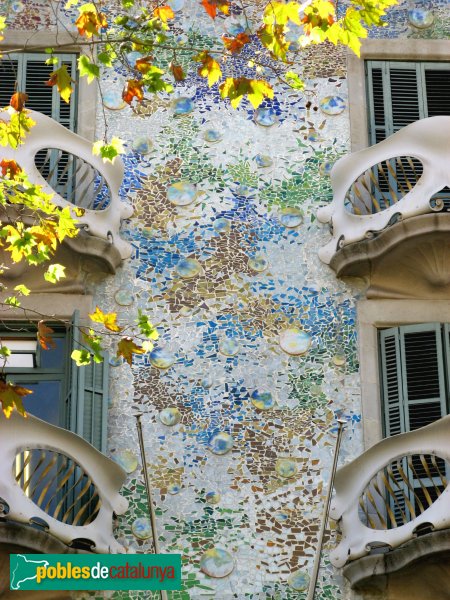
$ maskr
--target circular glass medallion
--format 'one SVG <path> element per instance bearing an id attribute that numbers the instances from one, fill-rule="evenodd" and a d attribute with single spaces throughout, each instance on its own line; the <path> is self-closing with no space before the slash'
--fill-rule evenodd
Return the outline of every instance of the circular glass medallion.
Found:
<path id="1" fill-rule="evenodd" d="M 138 461 L 136 455 L 130 450 L 126 449 L 124 450 L 120 450 L 112 456 L 113 460 L 127 472 L 125 473 L 131 473 L 136 469 L 138 465 Z"/>
<path id="2" fill-rule="evenodd" d="M 129 290 L 122 288 L 118 290 L 114 293 L 114 298 L 117 304 L 121 306 L 129 306 L 133 304 L 134 300 L 135 299 L 133 294 Z"/>
<path id="3" fill-rule="evenodd" d="M 432 11 L 426 9 L 420 8 L 416 8 L 408 11 L 408 20 L 411 25 L 416 28 L 421 29 L 425 29 L 433 25 L 434 21 L 434 15 Z"/>
<path id="4" fill-rule="evenodd" d="M 141 53 L 137 51 L 134 51 L 127 53 L 126 58 L 129 65 L 133 68 L 135 68 L 136 61 L 142 58 L 143 57 L 142 53 Z"/>
<path id="5" fill-rule="evenodd" d="M 21 13 L 24 9 L 24 4 L 20 1 L 16 1 L 11 4 L 11 8 L 12 12 L 17 13 L 15 14 Z"/>
<path id="6" fill-rule="evenodd" d="M 203 554 L 200 560 L 200 568 L 202 572 L 211 577 L 216 578 L 222 578 L 227 576 L 234 570 L 234 561 L 231 555 L 226 551 L 220 548 L 215 547 L 208 550 Z"/>
<path id="7" fill-rule="evenodd" d="M 320 164 L 319 171 L 321 175 L 324 175 L 329 176 L 333 167 L 334 163 L 329 161 L 327 161 Z"/>
<path id="8" fill-rule="evenodd" d="M 210 143 L 214 143 L 218 142 L 222 140 L 223 136 L 221 132 L 215 129 L 211 128 L 204 130 L 203 136 L 204 140 Z"/>
<path id="9" fill-rule="evenodd" d="M 214 491 L 210 491 L 205 494 L 205 499 L 207 503 L 213 505 L 218 504 L 221 498 L 221 497 L 219 493 Z"/>
<path id="10" fill-rule="evenodd" d="M 220 432 L 212 437 L 209 443 L 209 447 L 212 453 L 219 455 L 227 454 L 233 447 L 234 441 L 231 435 L 225 432 Z"/>
<path id="11" fill-rule="evenodd" d="M 135 520 L 132 524 L 131 528 L 134 535 L 139 539 L 145 540 L 152 537 L 152 530 L 150 520 L 145 517 L 143 518 L 139 518 Z"/>
<path id="12" fill-rule="evenodd" d="M 167 369 L 173 365 L 175 361 L 175 356 L 163 348 L 155 348 L 149 355 L 150 363 L 157 368 L 162 369 Z"/>
<path id="13" fill-rule="evenodd" d="M 230 220 L 220 217 L 222 218 L 217 218 L 213 223 L 213 227 L 216 232 L 220 233 L 224 233 L 229 232 L 231 228 L 231 224 Z"/>
<path id="14" fill-rule="evenodd" d="M 219 352 L 224 355 L 230 357 L 234 356 L 238 353 L 239 349 L 239 345 L 235 339 L 227 337 L 221 340 L 219 344 Z"/>
<path id="15" fill-rule="evenodd" d="M 197 190 L 194 184 L 184 181 L 179 181 L 167 187 L 167 196 L 169 201 L 176 206 L 185 206 L 191 204 L 196 198 L 197 194 Z"/>
<path id="16" fill-rule="evenodd" d="M 263 255 L 258 254 L 250 258 L 249 257 L 248 263 L 249 267 L 254 271 L 258 272 L 262 272 L 266 270 L 268 266 L 268 262 L 267 261 Z"/>
<path id="17" fill-rule="evenodd" d="M 261 154 L 257 154 L 254 158 L 256 165 L 260 168 L 265 168 L 270 167 L 273 165 L 273 161 L 271 157 L 268 155 Z"/>
<path id="18" fill-rule="evenodd" d="M 167 0 L 167 4 L 174 12 L 178 12 L 182 10 L 184 6 L 185 2 L 185 0 Z"/>
<path id="19" fill-rule="evenodd" d="M 258 108 L 254 114 L 254 119 L 257 124 L 264 127 L 270 127 L 277 123 L 278 119 L 275 111 L 271 108 Z"/>
<path id="20" fill-rule="evenodd" d="M 257 409 L 262 410 L 268 410 L 272 408 L 275 403 L 271 393 L 269 392 L 260 392 L 256 390 L 251 394 L 251 402 Z"/>
<path id="21" fill-rule="evenodd" d="M 187 279 L 193 278 L 201 272 L 201 264 L 197 259 L 193 258 L 186 258 L 180 260 L 177 264 L 175 268 L 180 277 Z"/>
<path id="22" fill-rule="evenodd" d="M 344 366 L 346 362 L 346 357 L 344 352 L 342 351 L 337 351 L 335 355 L 333 356 L 332 361 L 335 366 L 340 367 Z"/>
<path id="23" fill-rule="evenodd" d="M 113 367 L 117 367 L 123 364 L 124 362 L 124 361 L 123 357 L 111 356 L 108 361 L 109 365 Z"/>
<path id="24" fill-rule="evenodd" d="M 176 495 L 177 494 L 181 491 L 181 487 L 177 484 L 173 483 L 168 485 L 167 490 L 168 494 L 172 495 Z"/>
<path id="25" fill-rule="evenodd" d="M 310 578 L 308 573 L 299 570 L 293 573 L 288 579 L 288 585 L 297 591 L 306 591 L 309 586 Z"/>
<path id="26" fill-rule="evenodd" d="M 299 226 L 303 223 L 303 216 L 302 212 L 298 209 L 294 207 L 287 207 L 280 212 L 279 219 L 281 224 L 287 228 L 295 228 Z"/>
<path id="27" fill-rule="evenodd" d="M 191 113 L 194 109 L 194 103 L 191 98 L 185 97 L 180 97 L 173 100 L 171 105 L 172 109 L 174 115 L 183 115 Z"/>
<path id="28" fill-rule="evenodd" d="M 332 116 L 339 115 L 345 110 L 347 106 L 345 100 L 339 96 L 327 96 L 320 100 L 320 107 L 323 113 Z"/>
<path id="29" fill-rule="evenodd" d="M 275 466 L 275 471 L 281 478 L 286 479 L 292 478 L 296 475 L 298 470 L 296 462 L 290 459 L 278 459 Z"/>
<path id="30" fill-rule="evenodd" d="M 102 99 L 104 107 L 110 110 L 121 110 L 126 107 L 126 102 L 123 100 L 121 92 L 114 90 L 110 90 L 103 93 Z"/>
<path id="31" fill-rule="evenodd" d="M 279 343 L 282 350 L 288 354 L 295 356 L 305 354 L 311 346 L 311 337 L 304 331 L 295 327 L 287 329 L 280 334 Z"/>
<path id="32" fill-rule="evenodd" d="M 139 154 L 144 155 L 148 154 L 152 150 L 153 144 L 151 140 L 148 137 L 142 136 L 135 139 L 132 144 L 132 149 Z"/>
<path id="33" fill-rule="evenodd" d="M 167 407 L 160 411 L 159 416 L 161 423 L 167 426 L 173 426 L 179 423 L 181 418 L 180 411 L 175 407 Z"/>

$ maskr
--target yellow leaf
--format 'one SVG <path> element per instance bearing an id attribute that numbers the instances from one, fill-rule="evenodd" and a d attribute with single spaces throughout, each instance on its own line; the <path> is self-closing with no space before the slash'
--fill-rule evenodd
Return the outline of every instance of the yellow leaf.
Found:
<path id="1" fill-rule="evenodd" d="M 210 87 L 220 79 L 222 72 L 219 63 L 208 53 L 204 51 L 195 58 L 196 61 L 202 63 L 202 65 L 198 70 L 199 75 L 208 79 L 208 84 Z"/>
<path id="2" fill-rule="evenodd" d="M 147 351 L 141 346 L 136 345 L 131 337 L 122 338 L 118 344 L 117 351 L 117 357 L 123 357 L 130 366 L 132 365 L 132 358 L 133 354 L 143 354 Z"/>
<path id="3" fill-rule="evenodd" d="M 0 381 L 0 402 L 6 418 L 10 417 L 13 410 L 17 410 L 22 416 L 26 417 L 26 413 L 22 402 L 22 398 L 27 395 L 34 393 L 30 390 L 16 385 L 10 382 Z"/>
<path id="4" fill-rule="evenodd" d="M 62 99 L 67 103 L 69 102 L 73 89 L 71 85 L 72 81 L 67 69 L 67 65 L 62 65 L 61 67 L 54 71 L 50 75 L 50 79 L 46 83 L 46 85 L 52 86 L 56 85 L 59 93 Z"/>
<path id="5" fill-rule="evenodd" d="M 95 313 L 89 314 L 90 319 L 94 322 L 100 323 L 104 325 L 106 329 L 115 332 L 119 332 L 123 329 L 117 323 L 117 313 L 105 313 L 96 305 Z"/>
<path id="6" fill-rule="evenodd" d="M 164 5 L 165 6 L 158 7 L 154 9 L 153 13 L 155 17 L 160 19 L 162 22 L 166 23 L 169 19 L 173 19 L 175 15 L 171 7 Z"/>

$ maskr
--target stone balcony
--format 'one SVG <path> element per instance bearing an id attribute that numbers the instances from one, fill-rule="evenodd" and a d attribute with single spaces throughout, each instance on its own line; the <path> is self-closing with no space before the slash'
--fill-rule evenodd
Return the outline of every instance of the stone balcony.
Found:
<path id="1" fill-rule="evenodd" d="M 42 185 L 45 192 L 53 196 L 52 200 L 57 206 L 83 209 L 81 215 L 75 215 L 80 230 L 77 237 L 65 240 L 54 259 L 67 267 L 67 278 L 56 286 L 60 292 L 85 293 L 86 272 L 114 273 L 123 260 L 131 256 L 131 245 L 122 239 L 119 232 L 122 220 L 131 217 L 132 208 L 121 201 L 119 193 L 124 173 L 124 165 L 118 157 L 113 163 L 106 162 L 92 153 L 92 143 L 70 131 L 49 117 L 34 111 L 28 111 L 35 124 L 27 135 L 23 144 L 16 149 L 0 146 L 0 159 L 15 160 L 27 174 L 31 182 Z M 46 285 L 38 275 L 39 268 L 35 269 L 33 281 L 23 281 L 30 276 L 24 265 L 11 265 L 6 277 L 12 280 L 20 278 L 33 292 L 43 292 Z M 20 209 L 10 205 L 7 209 L 7 217 L 13 220 L 18 218 Z M 2 112 L 0 119 L 9 119 L 8 112 Z M 20 218 L 27 221 L 27 216 L 20 213 Z M 0 259 L 4 262 L 6 258 L 2 255 Z"/>
<path id="2" fill-rule="evenodd" d="M 0 448 L 2 459 L 0 463 L 0 548 L 5 545 L 21 546 L 34 552 L 72 552 L 78 548 L 99 553 L 119 553 L 125 551 L 113 536 L 113 515 L 122 514 L 128 509 L 128 501 L 118 493 L 127 476 L 122 468 L 102 454 L 78 435 L 45 422 L 30 415 L 24 418 L 14 411 L 8 420 L 0 411 Z"/>
<path id="3" fill-rule="evenodd" d="M 450 148 L 448 141 L 450 130 L 450 116 L 439 116 L 418 121 L 404 128 L 378 144 L 341 158 L 332 169 L 331 180 L 334 195 L 332 203 L 318 210 L 318 220 L 329 225 L 331 238 L 319 253 L 321 260 L 330 265 L 339 277 L 357 277 L 366 279 L 368 285 L 367 298 L 448 298 L 450 293 Z"/>
<path id="4" fill-rule="evenodd" d="M 339 544 L 329 556 L 334 567 L 343 567 L 345 576 L 364 598 L 403 599 L 448 598 L 448 586 L 445 581 L 449 574 L 448 559 L 450 551 L 450 490 L 447 479 L 450 465 L 450 415 L 425 427 L 382 440 L 353 461 L 338 470 L 335 481 L 335 495 L 331 503 L 330 517 L 336 520 L 340 536 Z M 435 589 L 440 581 L 442 593 L 427 595 L 429 591 Z"/>

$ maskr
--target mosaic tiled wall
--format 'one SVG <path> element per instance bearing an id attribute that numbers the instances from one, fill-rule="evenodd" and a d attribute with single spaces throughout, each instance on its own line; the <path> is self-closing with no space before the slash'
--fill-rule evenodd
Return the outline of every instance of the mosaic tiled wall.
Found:
<path id="1" fill-rule="evenodd" d="M 348 422 L 340 461 L 354 458 L 362 449 L 355 310 L 359 289 L 342 285 L 319 260 L 316 253 L 329 234 L 315 222 L 316 208 L 330 200 L 329 172 L 333 162 L 350 148 L 344 51 L 327 46 L 305 50 L 304 74 L 308 82 L 306 93 L 279 89 L 275 99 L 255 112 L 246 102 L 234 111 L 193 73 L 176 90 L 175 99 L 155 100 L 134 112 L 120 101 L 122 69 L 103 79 L 103 100 L 110 134 L 127 140 L 124 197 L 136 210 L 124 233 L 134 247 L 133 257 L 116 276 L 97 287 L 97 301 L 103 308 L 118 311 L 121 318 L 134 318 L 139 306 L 150 314 L 161 335 L 156 351 L 130 368 L 114 362 L 111 369 L 110 454 L 130 472 L 125 491 L 131 510 L 118 521 L 118 537 L 132 551 L 148 551 L 150 534 L 139 456 L 134 414 L 141 412 L 163 551 L 183 553 L 184 591 L 168 594 L 172 600 L 248 598 L 254 600 L 304 598 L 316 545 L 316 539 L 332 458 L 338 416 Z M 391 25 L 373 36 L 446 37 L 450 34 L 450 15 L 446 1 L 432 2 L 402 2 L 391 14 Z M 202 42 L 222 25 L 202 19 L 203 11 L 195 2 L 171 0 L 181 24 L 194 24 Z M 51 22 L 55 3 L 13 3 L 19 28 Z M 342 597 L 342 580 L 329 565 L 325 554 L 316 598 L 332 600 Z M 149 593 L 114 593 L 114 598 L 150 598 Z M 434 22 L 424 10 L 433 3 Z M 248 56 L 236 67 L 244 73 Z M 104 113 L 100 109 L 98 125 L 101 133 Z M 240 24 L 237 16 L 231 24 L 238 31 Z"/>

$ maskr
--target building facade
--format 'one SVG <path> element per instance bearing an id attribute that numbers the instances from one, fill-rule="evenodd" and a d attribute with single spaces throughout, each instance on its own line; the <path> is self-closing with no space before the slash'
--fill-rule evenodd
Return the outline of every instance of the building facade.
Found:
<path id="1" fill-rule="evenodd" d="M 111 186 L 111 203 L 102 205 L 102 188 L 87 207 L 104 215 L 88 222 L 78 247 L 64 248 L 61 260 L 71 267 L 67 282 L 54 289 L 29 281 L 34 293 L 26 301 L 34 311 L 50 305 L 52 315 L 84 323 L 96 304 L 130 322 L 143 309 L 157 326 L 160 335 L 155 350 L 127 365 L 111 356 L 103 370 L 77 376 L 66 366 L 12 365 L 11 375 L 26 381 L 44 380 L 43 397 L 60 399 L 38 408 L 28 401 L 29 412 L 83 436 L 127 472 L 121 494 L 129 506 L 115 521 L 115 538 L 125 552 L 150 552 L 151 539 L 135 416 L 140 413 L 162 552 L 183 554 L 183 590 L 170 596 L 174 600 L 283 599 L 306 598 L 333 458 L 338 418 L 346 422 L 338 464 L 348 465 L 381 439 L 425 426 L 448 414 L 449 274 L 446 266 L 448 225 L 445 165 L 447 120 L 410 130 L 399 147 L 391 136 L 413 122 L 450 113 L 450 10 L 446 1 L 402 1 L 389 12 L 389 24 L 363 43 L 361 60 L 327 44 L 304 50 L 305 92 L 278 88 L 274 99 L 256 110 L 244 102 L 236 111 L 194 72 L 176 86 L 174 97 L 155 98 L 133 110 L 121 100 L 125 64 L 103 75 L 100 90 L 81 81 L 69 109 L 60 103 L 53 91 L 32 95 L 47 67 L 32 47 L 52 38 L 56 12 L 70 29 L 77 11 L 58 2 L 8 1 L 3 6 L 10 27 L 3 44 L 11 48 L 29 38 L 30 51 L 8 55 L 0 64 L 0 97 L 4 106 L 19 77 L 30 96 L 29 108 L 43 112 L 90 141 L 101 138 L 107 122 L 108 134 L 125 140 L 124 171 L 120 190 L 114 175 L 93 164 Z M 391 580 L 385 557 L 381 584 L 363 554 L 332 560 L 339 527 L 331 519 L 315 597 L 324 600 L 347 598 L 414 598 L 406 583 L 409 557 L 397 563 L 403 581 Z M 367 480 L 359 518 L 386 518 L 368 528 L 392 530 L 406 522 L 420 516 L 445 488 L 445 465 L 429 462 L 416 477 L 406 458 L 404 479 L 394 465 L 393 480 L 401 483 L 389 500 L 384 492 L 368 508 L 375 484 Z M 224 26 L 238 33 L 245 26 L 238 16 L 227 22 L 209 20 L 199 3 L 171 1 L 182 29 L 206 42 L 209 35 L 220 35 Z M 42 151 L 53 148 L 49 139 L 35 162 L 57 192 L 68 193 L 69 159 Z M 435 455 L 422 439 L 413 437 L 401 450 L 386 448 L 390 458 Z M 417 192 L 413 210 L 395 207 L 429 169 L 431 185 Z M 332 512 L 339 519 L 348 507 L 339 496 L 350 472 L 341 472 Z M 387 464 L 363 455 L 358 473 L 383 471 Z M 93 165 L 74 138 L 61 135 L 66 149 Z M 78 49 L 69 45 L 59 59 L 73 68 Z M 117 592 L 106 597 L 145 599 L 149 592 Z M 445 531 L 429 534 L 441 552 L 446 547 Z M 73 338 L 61 330 L 61 345 L 68 354 Z M 414 538 L 412 529 L 404 539 L 385 542 L 393 548 Z M 352 152 L 333 172 L 334 202 L 330 174 L 335 162 Z M 76 378 L 70 403 L 60 400 Z M 391 393 L 390 378 L 394 368 L 398 389 Z M 445 442 L 434 453 L 445 462 Z M 76 597 L 99 598 L 104 595 L 87 592 Z M 32 276 L 19 272 L 9 278 Z M 371 145 L 373 154 L 360 153 Z"/>

